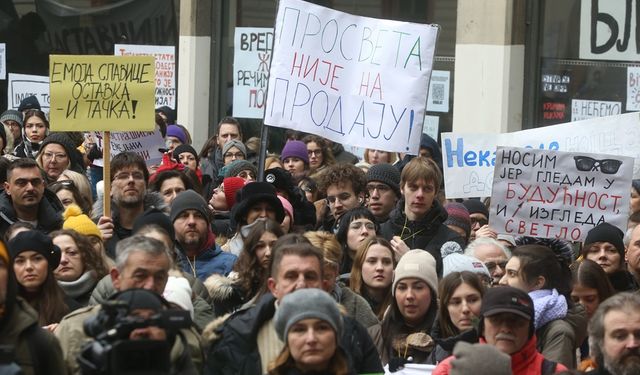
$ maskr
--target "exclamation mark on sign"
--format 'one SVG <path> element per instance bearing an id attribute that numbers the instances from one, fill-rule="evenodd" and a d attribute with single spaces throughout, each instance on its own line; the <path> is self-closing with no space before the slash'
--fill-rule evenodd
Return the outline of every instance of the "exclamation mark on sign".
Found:
<path id="1" fill-rule="evenodd" d="M 407 140 L 407 146 L 406 148 L 407 152 L 410 148 L 409 147 L 409 140 L 411 136 L 413 126 L 414 118 L 414 110 L 412 110 L 410 111 L 410 115 L 409 130 Z"/>
<path id="2" fill-rule="evenodd" d="M 132 118 L 134 119 L 136 118 L 135 114 L 138 100 L 137 102 L 137 100 L 132 100 L 132 110 L 133 114 Z"/>

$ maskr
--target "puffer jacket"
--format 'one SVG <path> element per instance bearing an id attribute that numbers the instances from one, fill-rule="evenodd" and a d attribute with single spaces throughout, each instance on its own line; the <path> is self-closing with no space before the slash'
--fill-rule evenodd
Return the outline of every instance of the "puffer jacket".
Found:
<path id="1" fill-rule="evenodd" d="M 438 276 L 442 277 L 442 258 L 440 253 L 440 249 L 443 244 L 449 241 L 454 241 L 464 248 L 464 239 L 458 234 L 443 224 L 448 216 L 447 212 L 437 200 L 433 200 L 433 204 L 422 220 L 412 221 L 408 220 L 404 212 L 404 199 L 401 199 L 397 204 L 396 208 L 391 212 L 389 219 L 380 226 L 380 235 L 389 241 L 395 236 L 400 236 L 404 231 L 403 240 L 410 249 L 422 249 L 426 250 L 433 256 L 436 261 L 436 268 Z"/>
<path id="2" fill-rule="evenodd" d="M 0 345 L 14 347 L 14 362 L 20 366 L 25 375 L 66 374 L 61 347 L 57 339 L 48 331 L 39 327 L 38 322 L 38 313 L 25 301 L 19 297 L 15 297 L 14 303 L 0 320 Z"/>
<path id="3" fill-rule="evenodd" d="M 45 188 L 43 196 L 38 207 L 38 224 L 36 229 L 47 234 L 51 232 L 62 228 L 63 220 L 62 214 L 64 207 L 55 194 L 49 190 Z M 4 189 L 0 193 L 0 235 L 4 236 L 9 226 L 18 220 L 17 215 L 13 207 L 11 198 Z"/>
<path id="4" fill-rule="evenodd" d="M 570 368 L 576 368 L 576 350 L 584 340 L 587 334 L 587 327 L 588 321 L 586 316 L 586 312 L 583 306 L 579 304 L 574 304 L 567 312 L 566 318 L 554 320 L 548 323 L 536 330 L 537 342 L 537 350 L 548 359 L 562 364 Z"/>

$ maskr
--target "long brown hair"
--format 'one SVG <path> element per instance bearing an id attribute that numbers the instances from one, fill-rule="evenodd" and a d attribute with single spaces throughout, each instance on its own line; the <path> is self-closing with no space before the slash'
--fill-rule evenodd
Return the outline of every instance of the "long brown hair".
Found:
<path id="1" fill-rule="evenodd" d="M 452 323 L 447 306 L 453 295 L 459 286 L 463 284 L 467 284 L 471 287 L 479 292 L 481 297 L 484 296 L 485 289 L 477 274 L 469 271 L 464 271 L 460 272 L 453 272 L 444 277 L 440 282 L 438 294 L 440 298 L 440 307 L 438 317 L 438 323 L 440 328 L 441 338 L 447 338 L 456 335 L 460 333 L 459 329 Z"/>
<path id="2" fill-rule="evenodd" d="M 108 272 L 108 271 L 100 255 L 95 250 L 88 237 L 87 236 L 70 229 L 63 229 L 52 232 L 49 236 L 53 239 L 59 236 L 66 235 L 72 238 L 78 248 L 85 271 L 90 270 L 95 270 L 97 280 L 102 279 Z"/>
<path id="3" fill-rule="evenodd" d="M 263 234 L 267 232 L 273 233 L 278 238 L 282 237 L 284 234 L 279 224 L 273 220 L 267 219 L 260 223 L 256 223 L 247 236 L 244 241 L 243 251 L 240 254 L 233 268 L 238 274 L 239 285 L 243 291 L 245 299 L 249 299 L 256 295 L 266 283 L 269 273 L 269 269 L 264 269 L 256 255 L 256 246 Z"/>
<path id="4" fill-rule="evenodd" d="M 373 245 L 378 244 L 388 249 L 391 255 L 394 270 L 396 268 L 397 262 L 395 254 L 389 241 L 379 236 L 373 236 L 365 240 L 358 249 L 354 258 L 352 268 L 350 273 L 349 288 L 358 294 L 368 299 L 370 298 L 367 293 L 367 286 L 364 284 L 362 276 L 362 265 L 364 264 L 369 248 Z M 392 291 L 392 284 L 390 284 L 385 294 L 384 300 L 380 301 L 380 305 L 374 312 L 380 321 L 384 314 L 384 313 L 393 300 Z"/>
<path id="5" fill-rule="evenodd" d="M 65 295 L 55 279 L 51 268 L 47 267 L 47 275 L 43 283 L 39 288 L 37 292 L 33 293 L 27 292 L 22 285 L 18 283 L 18 295 L 24 298 L 38 313 L 38 325 L 43 326 L 55 323 L 59 323 L 64 316 L 70 312 L 69 306 L 65 303 Z"/>

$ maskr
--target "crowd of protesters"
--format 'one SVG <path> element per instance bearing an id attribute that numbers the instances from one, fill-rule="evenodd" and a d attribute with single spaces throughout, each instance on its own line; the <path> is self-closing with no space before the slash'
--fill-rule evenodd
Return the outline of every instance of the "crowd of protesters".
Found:
<path id="1" fill-rule="evenodd" d="M 131 323 L 122 340 L 166 343 L 166 374 L 371 374 L 397 371 L 411 363 L 433 365 L 433 374 L 550 374 L 555 373 L 640 374 L 640 201 L 640 180 L 630 186 L 631 208 L 627 233 L 604 221 L 590 229 L 584 243 L 529 237 L 514 237 L 496 232 L 489 221 L 489 203 L 479 199 L 445 200 L 439 145 L 433 138 L 423 134 L 418 156 L 368 149 L 361 156 L 348 153 L 343 146 L 319 136 L 288 131 L 285 146 L 264 156 L 264 176 L 258 176 L 259 139 L 244 139 L 240 122 L 227 116 L 214 125 L 214 134 L 197 153 L 186 128 L 176 123 L 175 111 L 165 106 L 156 110 L 156 126 L 167 142 L 161 165 L 147 165 L 141 156 L 127 151 L 109 160 L 110 181 L 102 181 L 102 150 L 82 132 L 50 132 L 48 118 L 34 97 L 23 100 L 19 109 L 0 113 L 0 236 L 0 346 L 10 348 L 0 366 L 14 366 L 26 374 L 89 374 L 91 342 L 109 337 L 86 328 L 87 322 L 99 322 L 107 330 L 117 322 Z M 189 325 L 170 328 L 159 323 L 166 312 L 183 312 Z M 105 318 L 115 307 L 125 309 L 115 318 Z"/>

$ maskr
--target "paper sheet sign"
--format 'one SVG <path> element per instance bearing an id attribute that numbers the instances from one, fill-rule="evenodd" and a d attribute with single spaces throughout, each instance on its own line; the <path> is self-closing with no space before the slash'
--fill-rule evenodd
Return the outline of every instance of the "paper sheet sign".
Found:
<path id="1" fill-rule="evenodd" d="M 55 131 L 82 131 L 95 130 L 110 131 L 153 130 L 155 125 L 155 64 L 153 56 L 92 56 L 50 55 L 50 84 L 51 102 L 50 115 L 51 129 Z"/>
<path id="2" fill-rule="evenodd" d="M 383 150 L 417 154 L 426 107 L 427 96 L 438 30 L 438 26 L 386 20 L 355 16 L 298 0 L 280 0 L 276 22 L 273 55 L 270 71 L 264 124 L 297 130 L 319 135 L 343 144 Z"/>
<path id="3" fill-rule="evenodd" d="M 583 241 L 590 229 L 603 222 L 607 222 L 625 231 L 628 217 L 631 183 L 634 159 L 630 157 L 580 152 L 566 152 L 508 147 L 497 147 L 490 212 L 490 227 L 500 233 L 505 233 L 517 236 L 527 236 L 551 238 L 558 238 L 571 241 Z"/>

